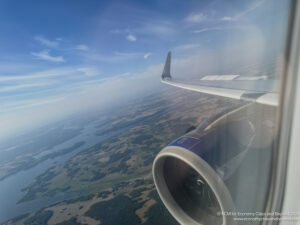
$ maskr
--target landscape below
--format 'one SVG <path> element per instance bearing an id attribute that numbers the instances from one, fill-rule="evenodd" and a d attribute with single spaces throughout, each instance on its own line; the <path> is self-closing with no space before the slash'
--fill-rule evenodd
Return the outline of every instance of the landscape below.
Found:
<path id="1" fill-rule="evenodd" d="M 151 171 L 153 161 L 157 153 L 170 142 L 184 134 L 192 126 L 197 126 L 200 122 L 217 114 L 224 110 L 242 103 L 237 101 L 171 88 L 166 88 L 160 93 L 121 106 L 105 116 L 101 123 L 95 123 L 94 126 L 104 128 L 96 130 L 96 135 L 100 137 L 110 133 L 116 134 L 79 152 L 68 160 L 50 168 L 40 175 L 28 186 L 23 190 L 25 194 L 19 203 L 26 202 L 45 197 L 53 197 L 58 195 L 73 196 L 64 200 L 35 211 L 16 217 L 5 222 L 2 224 L 37 224 L 41 225 L 46 224 L 51 225 L 116 224 L 120 225 L 149 224 L 161 225 L 177 223 L 165 208 L 159 198 L 154 186 Z M 20 154 L 18 158 L 8 157 L 0 163 L 0 168 L 7 168 L 5 174 L 0 175 L 1 179 L 29 168 L 47 159 L 61 156 L 84 146 L 84 142 L 76 142 L 70 147 L 38 157 L 35 157 L 42 152 L 35 152 Z M 58 144 L 71 138 L 81 130 L 71 129 L 64 140 L 56 139 L 53 143 Z M 51 149 L 52 145 L 45 149 Z"/>

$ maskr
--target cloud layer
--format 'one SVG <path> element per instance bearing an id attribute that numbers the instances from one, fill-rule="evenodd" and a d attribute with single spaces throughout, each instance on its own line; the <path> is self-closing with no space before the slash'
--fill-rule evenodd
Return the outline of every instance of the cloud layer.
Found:
<path id="1" fill-rule="evenodd" d="M 137 40 L 135 36 L 131 34 L 130 34 L 126 36 L 126 39 L 129 41 L 133 42 Z"/>
<path id="2" fill-rule="evenodd" d="M 37 58 L 38 59 L 39 59 L 52 62 L 63 62 L 65 61 L 63 57 L 61 56 L 52 56 L 49 54 L 49 50 L 44 50 L 40 52 L 31 52 L 31 54 Z"/>

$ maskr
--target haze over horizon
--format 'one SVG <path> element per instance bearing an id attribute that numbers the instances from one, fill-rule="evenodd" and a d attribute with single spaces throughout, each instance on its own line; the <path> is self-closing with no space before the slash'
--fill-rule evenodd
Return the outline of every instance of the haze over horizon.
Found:
<path id="1" fill-rule="evenodd" d="M 284 40 L 285 19 L 287 10 L 281 10 L 287 5 L 282 3 L 275 4 L 270 0 L 238 1 L 188 1 L 178 7 L 180 1 L 139 1 L 135 0 L 124 3 L 120 1 L 90 1 L 87 5 L 78 0 L 41 2 L 31 1 L 22 2 L 3 0 L 0 4 L 0 25 L 1 31 L 0 44 L 0 141 L 19 132 L 58 119 L 75 112 L 79 112 L 86 108 L 104 107 L 128 100 L 132 97 L 154 92 L 160 88 L 159 78 L 167 51 L 172 50 L 174 58 L 172 66 L 172 73 L 184 77 L 215 73 L 251 63 L 256 63 L 274 56 L 283 46 L 276 46 Z M 266 45 L 275 45 L 272 52 L 268 52 Z M 275 25 L 283 29 L 274 29 Z M 274 21 L 274 14 L 279 16 Z"/>

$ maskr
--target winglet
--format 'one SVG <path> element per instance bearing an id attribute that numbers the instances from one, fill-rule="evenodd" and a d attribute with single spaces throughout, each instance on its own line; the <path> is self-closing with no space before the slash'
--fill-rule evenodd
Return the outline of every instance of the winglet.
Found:
<path id="1" fill-rule="evenodd" d="M 172 78 L 170 73 L 171 59 L 171 52 L 169 51 L 167 56 L 163 72 L 161 77 L 162 77 L 163 80 L 167 79 L 171 79 Z"/>

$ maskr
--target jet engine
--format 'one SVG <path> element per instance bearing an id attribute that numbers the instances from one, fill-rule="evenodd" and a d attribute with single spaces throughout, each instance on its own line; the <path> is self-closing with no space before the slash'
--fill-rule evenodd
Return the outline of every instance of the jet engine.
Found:
<path id="1" fill-rule="evenodd" d="M 153 175 L 155 184 L 160 197 L 168 210 L 180 224 L 227 225 L 235 224 L 237 212 L 255 212 L 259 210 L 264 210 L 269 181 L 268 179 L 271 165 L 271 147 L 273 142 L 275 110 L 272 108 L 252 103 L 227 110 L 203 122 L 197 127 L 169 144 L 156 157 L 153 164 Z"/>

